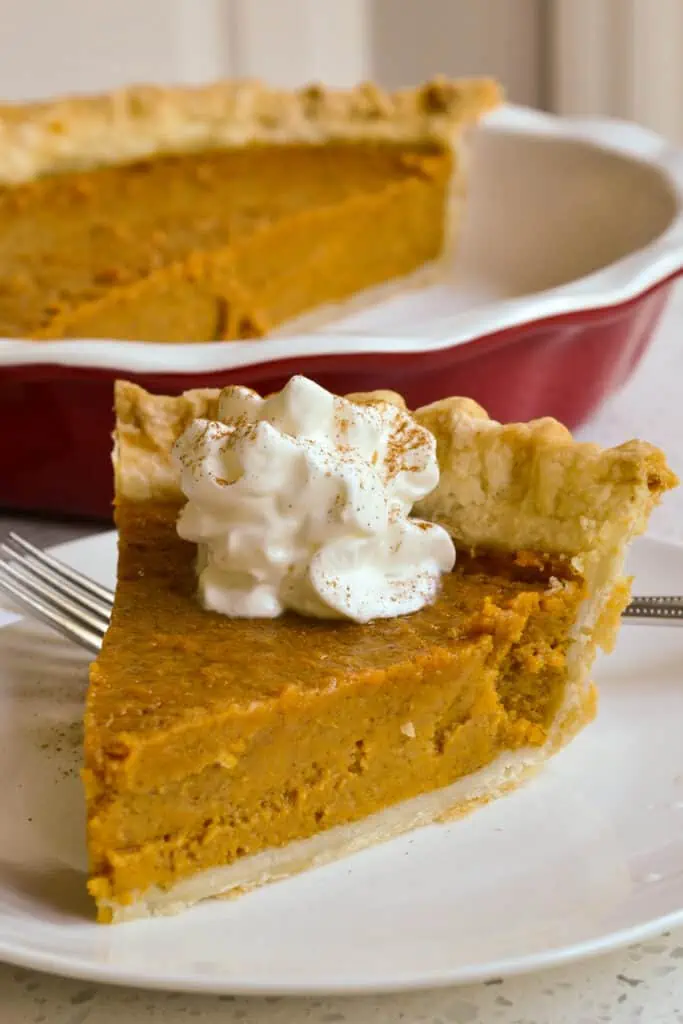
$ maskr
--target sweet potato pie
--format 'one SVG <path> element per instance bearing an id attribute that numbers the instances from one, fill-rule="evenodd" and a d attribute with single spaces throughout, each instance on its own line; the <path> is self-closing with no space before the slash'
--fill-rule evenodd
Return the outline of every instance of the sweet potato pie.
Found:
<path id="1" fill-rule="evenodd" d="M 644 530 L 651 508 L 676 481 L 661 452 L 639 440 L 608 450 L 577 442 L 554 420 L 501 426 L 470 400 L 451 397 L 412 414 L 436 440 L 440 482 L 412 510 L 421 520 L 445 528 L 457 549 L 455 568 L 443 575 L 437 598 L 412 614 L 359 622 L 317 619 L 290 612 L 270 618 L 233 618 L 203 608 L 197 599 L 197 546 L 179 535 L 177 522 L 184 500 L 172 455 L 173 444 L 192 422 L 221 420 L 218 393 L 200 390 L 175 398 L 150 395 L 133 384 L 119 383 L 116 395 L 116 516 L 120 536 L 118 579 L 112 624 L 92 670 L 85 721 L 85 762 L 91 890 L 102 923 L 173 912 L 210 896 L 233 894 L 326 862 L 421 825 L 461 814 L 517 785 L 594 717 L 597 695 L 588 675 L 598 646 L 610 650 L 630 591 L 622 569 L 628 542 Z M 349 396 L 355 404 L 404 407 L 400 397 L 391 393 Z"/>
<path id="2" fill-rule="evenodd" d="M 254 338 L 312 311 L 327 317 L 332 308 L 414 275 L 451 250 L 457 234 L 464 187 L 463 131 L 500 100 L 498 86 L 487 80 L 453 82 L 441 78 L 415 89 L 387 93 L 368 83 L 346 91 L 312 86 L 296 92 L 277 91 L 253 82 L 224 82 L 200 88 L 131 88 L 100 96 L 0 107 L 0 336 L 32 339 L 107 338 L 179 342 Z"/>

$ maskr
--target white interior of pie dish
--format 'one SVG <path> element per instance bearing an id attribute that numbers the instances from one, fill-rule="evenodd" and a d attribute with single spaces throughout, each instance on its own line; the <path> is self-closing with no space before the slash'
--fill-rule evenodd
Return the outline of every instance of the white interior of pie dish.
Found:
<path id="1" fill-rule="evenodd" d="M 312 333 L 282 334 L 269 340 L 173 345 L 145 342 L 71 340 L 52 342 L 0 340 L 0 365 L 55 364 L 139 372 L 200 373 L 255 365 L 306 355 L 350 355 L 372 352 L 405 353 L 444 349 L 472 342 L 492 333 L 559 315 L 616 305 L 635 297 L 683 269 L 683 150 L 673 148 L 661 137 L 635 125 L 609 120 L 569 120 L 509 105 L 488 117 L 475 136 L 466 221 L 456 257 L 435 283 L 395 295 Z"/>

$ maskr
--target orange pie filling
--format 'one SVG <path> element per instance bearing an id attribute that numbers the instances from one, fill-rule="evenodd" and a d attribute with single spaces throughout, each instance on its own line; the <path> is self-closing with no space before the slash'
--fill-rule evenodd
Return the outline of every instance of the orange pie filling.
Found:
<path id="1" fill-rule="evenodd" d="M 112 626 L 93 672 L 86 721 L 86 785 L 89 807 L 90 891 L 100 902 L 100 919 L 108 920 L 107 905 L 132 902 L 151 885 L 163 888 L 182 878 L 367 817 L 380 809 L 447 785 L 491 763 L 502 751 L 543 744 L 564 692 L 570 633 L 585 592 L 582 580 L 561 560 L 532 555 L 473 557 L 462 552 L 437 601 L 417 614 L 365 624 L 313 621 L 289 614 L 274 620 L 232 620 L 201 609 L 196 600 L 195 547 L 177 537 L 177 505 L 122 504 L 117 508 L 120 539 L 119 589 Z"/>
<path id="2" fill-rule="evenodd" d="M 436 258 L 443 251 L 447 203 L 454 159 L 450 149 L 437 143 L 330 142 L 325 145 L 281 144 L 148 157 L 135 163 L 51 175 L 20 185 L 0 187 L 0 336 L 56 339 L 69 336 L 176 342 L 252 338 L 319 306 L 342 301 L 363 290 L 406 275 Z"/>

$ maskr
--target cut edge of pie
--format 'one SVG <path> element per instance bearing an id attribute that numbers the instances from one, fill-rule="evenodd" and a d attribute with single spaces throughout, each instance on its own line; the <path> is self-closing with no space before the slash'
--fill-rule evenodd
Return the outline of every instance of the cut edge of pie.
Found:
<path id="1" fill-rule="evenodd" d="M 278 90 L 253 81 L 224 81 L 201 87 L 130 87 L 99 96 L 79 96 L 42 103 L 0 106 L 0 188 L 153 159 L 259 146 L 319 146 L 341 144 L 436 145 L 451 155 L 450 168 L 415 169 L 414 182 L 387 179 L 384 192 L 352 193 L 327 205 L 320 201 L 266 225 L 279 245 L 315 282 L 300 295 L 289 279 L 283 283 L 285 302 L 276 288 L 290 261 L 277 263 L 266 288 L 252 269 L 260 263 L 255 249 L 275 250 L 261 228 L 234 239 L 228 233 L 220 244 L 198 236 L 196 247 L 171 256 L 153 247 L 131 256 L 124 247 L 119 263 L 93 264 L 92 277 L 70 283 L 53 275 L 41 283 L 44 303 L 29 318 L 22 283 L 30 275 L 10 251 L 9 309 L 2 315 L 10 336 L 46 340 L 81 337 L 169 341 L 236 340 L 274 332 L 310 330 L 334 316 L 363 309 L 400 289 L 418 286 L 429 280 L 452 252 L 457 240 L 467 176 L 466 129 L 501 102 L 501 89 L 492 79 L 436 79 L 418 87 L 389 93 L 368 82 L 347 90 L 310 86 L 297 91 Z M 397 254 L 360 261 L 352 274 L 335 273 L 321 261 L 317 237 L 334 240 L 342 229 L 348 258 L 368 245 L 363 225 L 375 220 L 378 244 L 390 249 L 390 238 L 412 238 L 418 218 L 431 218 L 414 243 L 395 246 Z M 192 303 L 193 313 L 185 322 L 175 303 Z M 83 208 L 88 182 L 72 205 L 77 212 Z M 149 312 L 159 307 L 173 310 L 166 316 Z M 316 214 L 310 222 L 296 226 L 306 214 Z M 110 226 L 96 222 L 100 234 Z M 311 237 L 299 252 L 300 239 Z"/>
<path id="2" fill-rule="evenodd" d="M 156 914 L 173 913 L 203 898 L 245 890 L 330 861 L 427 823 L 457 817 L 517 786 L 594 717 L 597 697 L 588 674 L 598 646 L 612 648 L 622 612 L 630 597 L 630 580 L 622 574 L 629 541 L 644 531 L 650 512 L 663 493 L 678 483 L 660 450 L 638 440 L 607 450 L 574 441 L 567 430 L 551 418 L 524 424 L 498 424 L 470 399 L 449 398 L 417 411 L 414 416 L 436 436 L 441 475 L 439 487 L 413 511 L 448 528 L 459 549 L 500 553 L 541 552 L 566 558 L 585 582 L 586 594 L 572 627 L 564 694 L 542 745 L 504 752 L 488 765 L 446 787 L 405 800 L 353 823 L 335 826 L 304 839 L 244 857 L 224 867 L 211 867 L 164 888 L 152 885 L 128 902 L 113 901 L 98 887 L 93 888 L 101 920 L 118 922 Z M 192 419 L 216 416 L 218 391 L 193 391 L 176 398 L 150 395 L 135 385 L 120 381 L 116 390 L 115 466 L 117 503 L 178 502 L 181 498 L 169 456 L 173 442 Z M 402 397 L 390 392 L 347 396 L 358 402 L 383 400 L 403 404 Z"/>

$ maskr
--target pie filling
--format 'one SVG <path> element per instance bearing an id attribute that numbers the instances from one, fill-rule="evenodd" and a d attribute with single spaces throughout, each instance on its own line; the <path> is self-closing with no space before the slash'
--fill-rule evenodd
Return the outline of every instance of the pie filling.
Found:
<path id="1" fill-rule="evenodd" d="M 131 903 L 152 884 L 163 889 L 188 876 L 364 818 L 383 808 L 448 785 L 494 761 L 502 752 L 543 744 L 565 690 L 570 635 L 586 588 L 565 559 L 530 554 L 459 553 L 455 570 L 444 578 L 439 600 L 415 614 L 364 624 L 306 620 L 290 613 L 275 620 L 233 620 L 202 610 L 196 602 L 195 549 L 176 535 L 177 505 L 123 503 L 117 508 L 120 533 L 119 589 L 113 623 L 93 672 L 86 717 L 86 783 L 89 811 L 90 890 L 102 905 Z"/>
<path id="2" fill-rule="evenodd" d="M 47 176 L 22 185 L 0 187 L 0 337 L 103 337 L 181 342 L 258 337 L 284 321 L 324 304 L 338 302 L 362 290 L 408 274 L 438 256 L 443 248 L 445 211 L 453 168 L 453 152 L 435 143 L 349 143 L 258 145 L 177 155 L 160 155 L 128 164 Z"/>

